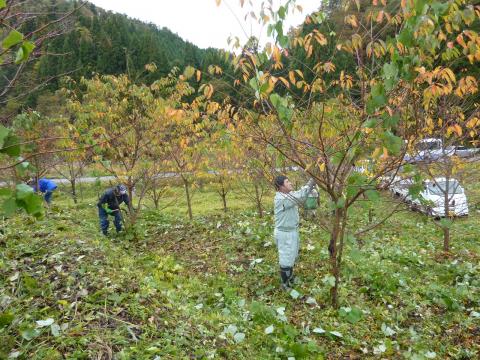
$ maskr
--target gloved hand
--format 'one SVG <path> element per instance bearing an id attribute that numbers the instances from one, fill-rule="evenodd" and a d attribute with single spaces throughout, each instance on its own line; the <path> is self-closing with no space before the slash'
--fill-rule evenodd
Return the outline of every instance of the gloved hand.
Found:
<path id="1" fill-rule="evenodd" d="M 106 206 L 105 210 L 108 215 L 114 214 L 112 213 L 115 212 L 111 209 L 107 207 Z"/>

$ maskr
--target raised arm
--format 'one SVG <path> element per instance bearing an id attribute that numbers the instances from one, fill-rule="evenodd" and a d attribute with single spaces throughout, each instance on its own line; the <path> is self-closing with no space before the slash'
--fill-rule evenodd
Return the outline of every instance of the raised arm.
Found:
<path id="1" fill-rule="evenodd" d="M 312 190 L 315 184 L 314 180 L 310 179 L 307 184 L 300 189 L 296 191 L 293 191 L 289 193 L 284 195 L 283 206 L 286 209 L 290 208 L 294 206 L 302 205 L 306 200 L 308 196 Z"/>

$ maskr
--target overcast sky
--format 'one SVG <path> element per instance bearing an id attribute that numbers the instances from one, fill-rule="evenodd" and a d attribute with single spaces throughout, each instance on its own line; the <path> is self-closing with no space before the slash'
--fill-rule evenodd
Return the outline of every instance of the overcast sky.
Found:
<path id="1" fill-rule="evenodd" d="M 252 25 L 252 21 L 245 22 L 244 17 L 245 13 L 251 9 L 247 4 L 241 9 L 238 0 L 223 0 L 218 8 L 215 0 L 89 0 L 99 7 L 121 13 L 140 20 L 153 23 L 161 27 L 166 27 L 183 38 L 202 48 L 212 47 L 221 48 L 228 48 L 227 41 L 228 36 L 239 36 L 243 44 L 246 38 L 246 34 L 261 37 L 261 27 Z M 301 24 L 305 16 L 318 8 L 321 2 L 320 0 L 297 0 L 297 4 L 301 5 L 304 9 L 302 14 L 297 12 L 289 18 L 288 26 Z M 258 9 L 263 0 L 251 0 Z M 262 44 L 266 42 L 264 30 L 263 32 Z M 274 0 L 277 5 L 282 0 Z M 242 24 L 240 26 L 238 19 Z"/>

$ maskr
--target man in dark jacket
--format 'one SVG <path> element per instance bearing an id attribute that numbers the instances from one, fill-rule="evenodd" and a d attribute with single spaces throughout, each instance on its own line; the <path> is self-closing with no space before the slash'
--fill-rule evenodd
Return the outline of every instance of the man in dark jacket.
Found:
<path id="1" fill-rule="evenodd" d="M 97 204 L 99 213 L 100 222 L 100 226 L 103 234 L 106 235 L 108 234 L 108 230 L 109 224 L 108 215 L 114 216 L 114 224 L 117 232 L 120 232 L 122 228 L 122 218 L 119 206 L 121 203 L 125 203 L 129 207 L 130 205 L 129 198 L 127 194 L 127 188 L 123 185 L 119 185 L 117 186 L 106 190 L 99 200 Z"/>

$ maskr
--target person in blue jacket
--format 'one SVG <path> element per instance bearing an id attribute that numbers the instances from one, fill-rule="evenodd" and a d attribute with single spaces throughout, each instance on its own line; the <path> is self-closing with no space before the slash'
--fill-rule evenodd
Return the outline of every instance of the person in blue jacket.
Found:
<path id="1" fill-rule="evenodd" d="M 126 187 L 120 184 L 113 188 L 107 189 L 100 198 L 97 204 L 99 213 L 100 223 L 101 230 L 104 235 L 108 235 L 108 231 L 109 225 L 108 215 L 114 216 L 114 224 L 117 232 L 120 232 L 122 229 L 122 218 L 119 205 L 124 202 L 130 208 L 130 201 L 128 196 Z"/>
<path id="2" fill-rule="evenodd" d="M 41 192 L 43 195 L 44 199 L 48 205 L 50 205 L 52 199 L 53 193 L 57 188 L 57 186 L 55 182 L 49 179 L 43 178 L 42 178 L 38 180 L 38 190 L 37 187 L 37 182 L 34 178 L 27 183 L 34 189 L 35 192 Z"/>

